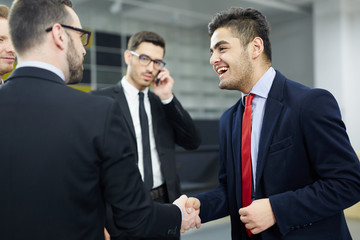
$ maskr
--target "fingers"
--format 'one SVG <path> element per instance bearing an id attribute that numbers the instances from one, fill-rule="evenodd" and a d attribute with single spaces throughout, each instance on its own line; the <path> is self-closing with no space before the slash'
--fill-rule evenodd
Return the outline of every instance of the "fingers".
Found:
<path id="1" fill-rule="evenodd" d="M 176 204 L 182 208 L 184 208 L 187 200 L 189 198 L 184 194 L 182 195 L 172 203 Z"/>
<path id="2" fill-rule="evenodd" d="M 201 220 L 199 216 L 197 216 L 195 222 L 195 226 L 198 230 L 201 226 Z"/>
<path id="3" fill-rule="evenodd" d="M 186 203 L 186 208 L 191 208 L 195 209 L 198 213 L 199 215 L 201 203 L 200 202 L 197 198 L 191 197 L 189 197 Z"/>
<path id="4" fill-rule="evenodd" d="M 105 227 L 104 229 L 104 236 L 105 240 L 110 240 L 110 236 L 107 230 L 106 229 Z"/>
<path id="5" fill-rule="evenodd" d="M 169 72 L 166 68 L 162 68 L 157 76 L 158 80 L 159 78 L 159 83 L 158 85 L 156 84 L 153 85 L 154 91 L 156 94 L 165 95 L 163 94 L 169 95 L 172 90 L 174 84 L 174 80 L 171 76 Z"/>
<path id="6" fill-rule="evenodd" d="M 244 215 L 244 216 L 248 214 L 248 209 L 247 211 L 248 207 L 244 207 L 246 208 L 240 208 L 239 210 L 239 214 L 240 216 Z"/>
<path id="7" fill-rule="evenodd" d="M 257 234 L 264 231 L 275 224 L 276 220 L 274 214 L 273 214 L 270 202 L 268 198 L 264 199 L 261 199 L 253 201 L 250 205 L 244 208 L 239 209 L 240 220 L 244 223 L 246 228 L 250 230 L 253 234 Z"/>
<path id="8" fill-rule="evenodd" d="M 182 219 L 180 232 L 183 233 L 188 230 L 197 227 L 195 228 L 200 228 L 201 224 L 201 220 L 199 216 L 198 215 L 199 210 L 197 211 L 192 207 L 193 205 L 193 201 L 196 201 L 195 206 L 200 207 L 200 203 L 197 203 L 196 200 L 199 201 L 198 199 L 194 200 L 195 198 L 190 201 L 192 202 L 187 203 L 188 199 L 186 195 L 183 195 L 173 202 L 181 208 L 182 212 Z"/>

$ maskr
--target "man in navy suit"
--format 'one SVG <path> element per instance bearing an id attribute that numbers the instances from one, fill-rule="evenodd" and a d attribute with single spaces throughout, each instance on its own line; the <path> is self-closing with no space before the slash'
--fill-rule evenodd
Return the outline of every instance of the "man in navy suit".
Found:
<path id="1" fill-rule="evenodd" d="M 105 202 L 109 204 L 113 212 L 114 226 L 127 235 L 141 237 L 178 237 L 181 231 L 195 226 L 195 221 L 199 221 L 195 212 L 188 215 L 184 208 L 186 197 L 182 196 L 172 204 L 161 204 L 153 202 L 144 186 L 129 143 L 128 132 L 124 126 L 122 113 L 117 102 L 109 98 L 91 95 L 66 86 L 67 83 L 78 83 L 82 78 L 83 67 L 82 62 L 86 51 L 84 47 L 89 43 L 90 32 L 83 30 L 70 0 L 14 0 L 9 17 L 10 34 L 18 56 L 19 64 L 7 81 L 0 89 L 0 119 L 8 124 L 0 129 L 0 191 L 0 239 L 7 240 L 35 239 L 40 240 L 104 240 Z"/>
<path id="2" fill-rule="evenodd" d="M 211 54 L 210 62 L 220 79 L 219 88 L 241 91 L 243 96 L 238 102 L 224 113 L 220 120 L 220 157 L 219 184 L 217 188 L 198 195 L 188 201 L 188 206 L 194 205 L 199 211 L 203 223 L 229 215 L 231 216 L 232 239 L 287 239 L 285 240 L 351 239 L 342 210 L 360 201 L 360 166 L 359 161 L 349 141 L 337 102 L 328 91 L 320 89 L 312 89 L 288 79 L 271 66 L 271 48 L 269 38 L 269 26 L 264 16 L 254 9 L 233 8 L 216 15 L 209 25 L 211 40 L 210 48 Z M 252 178 L 251 200 L 248 206 L 243 203 L 242 174 L 242 164 L 245 160 L 242 156 L 241 145 L 248 140 L 242 140 L 242 116 L 244 109 L 244 97 L 253 95 L 251 121 L 251 162 Z"/>

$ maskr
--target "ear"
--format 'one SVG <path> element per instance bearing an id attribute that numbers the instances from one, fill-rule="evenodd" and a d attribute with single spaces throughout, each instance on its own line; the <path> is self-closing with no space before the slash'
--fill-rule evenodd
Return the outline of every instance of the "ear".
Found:
<path id="1" fill-rule="evenodd" d="M 50 30 L 49 34 L 51 34 L 52 39 L 54 43 L 59 49 L 64 50 L 67 45 L 66 42 L 68 42 L 64 39 L 68 38 L 68 37 L 64 29 L 65 28 L 62 28 L 60 24 L 56 23 L 58 24 L 54 24 L 51 32 Z"/>
<path id="2" fill-rule="evenodd" d="M 251 55 L 253 59 L 257 59 L 263 52 L 264 50 L 264 46 L 262 38 L 258 37 L 255 37 L 252 42 L 251 47 L 252 45 L 251 52 L 252 55 Z"/>
<path id="3" fill-rule="evenodd" d="M 130 63 L 131 58 L 131 54 L 129 50 L 126 50 L 124 53 L 124 59 L 126 64 L 129 65 Z"/>

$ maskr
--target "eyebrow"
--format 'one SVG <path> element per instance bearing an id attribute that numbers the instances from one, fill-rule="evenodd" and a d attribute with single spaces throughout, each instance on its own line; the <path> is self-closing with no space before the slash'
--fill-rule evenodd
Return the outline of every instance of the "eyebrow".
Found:
<path id="1" fill-rule="evenodd" d="M 213 50 L 217 49 L 220 45 L 224 44 L 228 44 L 230 43 L 224 40 L 222 40 L 218 42 L 214 45 L 214 47 L 209 49 L 210 51 L 211 54 Z"/>

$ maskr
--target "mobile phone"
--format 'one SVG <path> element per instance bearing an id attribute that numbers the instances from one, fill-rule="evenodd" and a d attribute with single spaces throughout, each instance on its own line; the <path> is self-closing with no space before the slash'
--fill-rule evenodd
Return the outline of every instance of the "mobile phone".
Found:
<path id="1" fill-rule="evenodd" d="M 160 78 L 159 80 L 158 76 L 161 71 L 160 69 L 156 75 L 155 74 L 154 81 L 157 87 L 160 83 Z"/>

